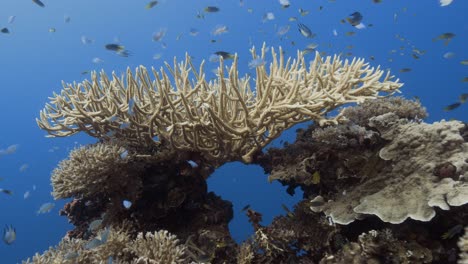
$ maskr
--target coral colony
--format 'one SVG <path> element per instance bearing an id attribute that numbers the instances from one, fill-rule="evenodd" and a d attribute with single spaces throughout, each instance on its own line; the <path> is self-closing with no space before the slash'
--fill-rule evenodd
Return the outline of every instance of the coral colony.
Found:
<path id="1" fill-rule="evenodd" d="M 337 56 L 323 58 L 317 53 L 309 64 L 299 51 L 296 58 L 285 58 L 280 48 L 277 54 L 273 48 L 268 61 L 264 45 L 258 57 L 252 47 L 252 58 L 272 62 L 257 65 L 255 79 L 239 76 L 236 56 L 228 68 L 220 57 L 216 81 L 206 81 L 202 64 L 196 69 L 187 55 L 185 60 L 151 72 L 142 66 L 121 76 L 93 73 L 90 81 L 63 85 L 63 91 L 52 96 L 36 123 L 52 137 L 64 137 L 83 132 L 98 139 L 98 143 L 73 149 L 52 173 L 53 196 L 57 199 L 73 199 L 60 211 L 74 226 L 57 246 L 29 259 L 23 263 L 347 263 L 457 263 L 468 263 L 467 231 L 462 235 L 468 219 L 468 125 L 458 121 L 441 121 L 430 124 L 423 121 L 427 114 L 419 102 L 392 96 L 403 85 L 389 73 L 371 66 L 362 59 L 344 60 Z M 297 187 L 303 190 L 303 199 L 285 215 L 276 217 L 270 225 L 262 225 L 262 214 L 249 207 L 243 208 L 255 230 L 253 236 L 239 245 L 232 238 L 227 226 L 233 215 L 232 203 L 207 190 L 206 179 L 220 166 L 233 160 L 262 166 L 270 181 L 280 181 L 292 195 Z M 313 120 L 309 128 L 298 131 L 295 143 L 264 151 L 264 147 L 294 125 Z"/>

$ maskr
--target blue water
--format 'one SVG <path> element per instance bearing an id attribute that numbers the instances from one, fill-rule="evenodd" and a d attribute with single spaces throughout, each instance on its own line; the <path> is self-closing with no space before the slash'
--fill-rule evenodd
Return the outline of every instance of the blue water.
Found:
<path id="1" fill-rule="evenodd" d="M 324 0 L 308 1 L 291 0 L 290 8 L 282 9 L 277 0 L 245 0 L 243 7 L 238 0 L 199 1 L 191 0 L 165 0 L 149 10 L 144 8 L 149 1 L 135 0 L 43 0 L 46 7 L 42 8 L 28 0 L 0 0 L 0 28 L 8 27 L 10 34 L 0 33 L 0 150 L 12 145 L 19 145 L 15 153 L 0 156 L 0 188 L 13 190 L 12 197 L 0 192 L 0 225 L 13 225 L 17 232 L 17 239 L 11 246 L 0 242 L 0 263 L 16 263 L 57 243 L 72 226 L 57 213 L 66 201 L 55 201 L 56 207 L 48 214 L 35 214 L 41 204 L 53 201 L 49 177 L 53 169 L 75 145 L 91 143 L 95 140 L 82 134 L 67 138 L 45 138 L 46 133 L 38 128 L 35 121 L 53 91 L 60 92 L 62 80 L 66 82 L 81 81 L 89 76 L 80 73 L 92 70 L 121 73 L 128 67 L 134 68 L 139 65 L 161 67 L 164 60 L 172 62 L 174 56 L 182 60 L 186 52 L 193 56 L 196 65 L 216 51 L 238 52 L 241 73 L 254 73 L 248 66 L 251 44 L 260 47 L 263 42 L 272 47 L 282 46 L 288 55 L 294 56 L 296 51 L 311 43 L 319 44 L 318 50 L 330 54 L 352 52 L 354 56 L 376 59 L 370 63 L 389 69 L 406 84 L 402 89 L 403 95 L 409 98 L 417 96 L 427 108 L 430 115 L 428 121 L 455 118 L 468 122 L 468 108 L 467 103 L 450 112 L 442 111 L 446 105 L 456 102 L 460 93 L 468 93 L 468 84 L 460 81 L 468 75 L 468 67 L 459 62 L 468 59 L 468 22 L 466 14 L 468 0 L 456 0 L 448 7 L 440 7 L 437 0 L 384 0 L 379 5 L 370 0 L 337 0 L 333 3 Z M 290 207 L 301 198 L 301 193 L 291 198 L 278 183 L 267 184 L 267 177 L 259 167 L 233 163 L 221 167 L 208 181 L 210 190 L 233 202 L 235 217 L 230 226 L 234 239 L 241 241 L 248 237 L 252 230 L 241 210 L 247 204 L 264 214 L 264 223 L 268 223 L 274 215 L 283 214 L 282 202 Z M 357 10 L 364 15 L 363 24 L 374 26 L 359 30 L 339 21 Z M 131 52 L 131 56 L 124 58 L 104 49 L 105 44 L 116 42 L 116 38 Z M 305 24 L 318 36 L 313 39 L 305 39 L 297 29 L 297 22 Z M 444 32 L 456 33 L 455 38 L 447 45 L 431 40 Z M 219 13 L 206 13 L 204 19 L 196 19 L 197 11 L 202 11 L 207 5 L 220 7 Z M 168 31 L 160 43 L 152 41 L 153 33 L 165 27 Z M 210 35 L 215 26 L 225 24 L 230 31 L 218 36 Z M 290 25 L 290 31 L 281 39 L 275 32 L 283 25 Z M 413 47 L 427 52 L 416 60 L 411 56 Z M 281 138 L 292 142 L 294 138 L 294 128 Z M 95 42 L 84 46 L 80 40 L 83 34 Z M 262 16 L 271 11 L 276 18 L 262 22 Z M 455 57 L 451 59 L 442 58 L 445 52 L 455 52 Z M 208 62 L 205 69 L 208 74 L 217 65 Z M 195 37 L 188 34 L 192 27 L 200 33 Z M 298 8 L 310 11 L 308 15 L 300 16 Z M 98 64 L 91 62 L 96 56 L 105 62 Z M 8 18 L 13 15 L 17 17 L 12 24 L 8 24 Z M 347 31 L 356 31 L 356 36 L 345 36 Z M 22 197 L 27 190 L 32 194 L 27 200 Z M 411 68 L 412 72 L 400 73 L 401 68 Z M 152 59 L 156 53 L 162 54 L 161 60 Z M 20 167 L 28 163 L 28 168 L 20 173 Z M 70 23 L 63 22 L 65 15 L 70 17 Z M 403 37 L 404 41 L 396 39 L 396 33 Z M 294 15 L 299 21 L 288 21 Z M 49 32 L 49 28 L 55 28 L 57 32 Z M 334 28 L 339 36 L 333 35 Z"/>

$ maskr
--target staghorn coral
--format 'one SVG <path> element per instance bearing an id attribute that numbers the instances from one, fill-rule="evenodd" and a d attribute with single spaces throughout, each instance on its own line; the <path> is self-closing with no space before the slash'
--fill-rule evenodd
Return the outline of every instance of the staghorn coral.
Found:
<path id="1" fill-rule="evenodd" d="M 302 53 L 298 51 L 296 59 L 285 59 L 281 47 L 278 55 L 272 48 L 272 60 L 268 73 L 265 65 L 256 68 L 255 91 L 250 88 L 250 81 L 248 77 L 240 78 L 237 69 L 237 57 L 227 71 L 227 78 L 222 58 L 217 71 L 218 80 L 207 82 L 204 76 L 202 63 L 198 72 L 192 64 L 187 54 L 185 61 L 177 65 L 175 58 L 173 67 L 166 63 L 167 68 L 173 78 L 173 85 L 169 76 L 162 67 L 159 72 L 151 69 L 156 80 L 152 81 L 147 69 L 140 65 L 133 74 L 128 68 L 126 76 L 120 78 L 113 74 L 111 80 L 104 72 L 92 74 L 91 80 L 76 84 L 63 84 L 63 89 L 59 95 L 55 93 L 37 120 L 39 127 L 47 131 L 50 136 L 59 137 L 72 135 L 81 131 L 100 139 L 123 139 L 135 145 L 169 142 L 172 149 L 202 152 L 206 157 L 219 163 L 231 160 L 242 160 L 247 163 L 252 162 L 253 155 L 280 135 L 282 131 L 298 123 L 314 120 L 322 124 L 335 123 L 343 118 L 341 113 L 331 119 L 324 117 L 327 113 L 341 105 L 377 98 L 380 92 L 394 93 L 403 85 L 397 81 L 393 81 L 389 71 L 380 82 L 384 72 L 379 68 L 370 67 L 363 59 L 341 60 L 338 56 L 322 58 L 317 52 L 314 60 L 308 66 Z M 265 59 L 265 44 L 259 57 Z M 256 58 L 255 48 L 251 48 L 252 57 Z"/>
<path id="2" fill-rule="evenodd" d="M 52 173 L 51 179 L 53 188 L 52 194 L 55 199 L 75 197 L 91 197 L 106 194 L 124 193 L 132 198 L 136 197 L 138 191 L 141 187 L 141 183 L 138 177 L 130 174 L 136 174 L 137 172 L 122 155 L 126 150 L 115 144 L 109 144 L 99 143 L 95 145 L 80 147 L 71 151 L 69 158 L 60 162 L 58 166 Z"/>
<path id="3" fill-rule="evenodd" d="M 140 257 L 140 259 L 151 260 L 151 262 L 147 261 L 142 263 L 162 264 L 169 263 L 184 263 L 185 259 L 185 248 L 183 245 L 179 245 L 179 241 L 176 237 L 165 230 L 161 230 L 153 233 L 149 232 L 145 233 L 147 234 L 139 233 L 137 237 L 133 243 L 129 245 L 129 249 L 136 255 Z"/>
<path id="4" fill-rule="evenodd" d="M 87 240 L 64 238 L 55 248 L 50 248 L 42 254 L 37 254 L 31 258 L 23 262 L 23 264 L 39 264 L 62 263 L 66 264 L 79 263 L 107 263 L 111 258 L 115 263 L 124 264 L 134 264 L 138 263 L 157 264 L 172 264 L 185 263 L 185 246 L 179 243 L 178 239 L 173 235 L 164 230 L 160 230 L 153 233 L 148 232 L 144 235 L 140 232 L 135 239 L 131 239 L 126 230 L 111 228 L 102 230 L 99 235 L 95 238 Z M 98 238 L 103 240 L 102 244 L 93 244 L 93 240 Z"/>

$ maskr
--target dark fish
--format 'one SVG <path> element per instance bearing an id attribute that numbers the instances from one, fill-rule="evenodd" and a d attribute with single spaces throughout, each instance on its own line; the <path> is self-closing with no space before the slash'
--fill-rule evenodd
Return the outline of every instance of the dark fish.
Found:
<path id="1" fill-rule="evenodd" d="M 402 73 L 409 72 L 413 69 L 409 68 L 404 68 L 400 69 L 401 74 Z"/>
<path id="2" fill-rule="evenodd" d="M 214 6 L 209 6 L 205 7 L 204 11 L 207 12 L 219 12 L 220 10 L 218 7 Z"/>
<path id="3" fill-rule="evenodd" d="M 242 212 L 245 211 L 250 208 L 250 204 L 248 204 L 241 209 Z"/>
<path id="4" fill-rule="evenodd" d="M 362 14 L 359 12 L 354 12 L 347 18 L 346 19 L 352 26 L 356 26 L 360 24 L 363 18 Z"/>
<path id="5" fill-rule="evenodd" d="M 440 35 L 433 39 L 433 41 L 444 40 L 445 40 L 444 45 L 448 45 L 448 44 L 451 40 L 453 38 L 456 36 L 454 33 L 448 32 L 449 33 L 444 33 Z"/>
<path id="6" fill-rule="evenodd" d="M 381 0 L 372 0 L 374 4 L 375 3 L 381 3 L 383 1 Z"/>
<path id="7" fill-rule="evenodd" d="M 356 32 L 350 31 L 348 32 L 346 32 L 345 35 L 348 36 L 353 36 L 357 33 Z"/>
<path id="8" fill-rule="evenodd" d="M 298 23 L 298 29 L 301 34 L 305 37 L 308 38 L 312 38 L 316 36 L 316 35 L 312 33 L 312 31 L 305 25 L 301 23 Z"/>
<path id="9" fill-rule="evenodd" d="M 109 44 L 105 45 L 105 47 L 108 51 L 109 50 L 119 52 L 121 52 L 125 50 L 124 46 L 117 44 Z"/>
<path id="10" fill-rule="evenodd" d="M 146 9 L 150 9 L 157 5 L 158 3 L 158 1 L 152 1 L 148 3 L 145 7 Z"/>
<path id="11" fill-rule="evenodd" d="M 2 33 L 4 33 L 7 34 L 11 32 L 7 29 L 9 28 L 4 27 L 6 28 L 2 28 L 0 31 Z"/>
<path id="12" fill-rule="evenodd" d="M 468 77 L 465 77 L 460 81 L 464 82 L 468 82 Z"/>
<path id="13" fill-rule="evenodd" d="M 2 192 L 8 195 L 12 195 L 14 193 L 10 190 L 2 189 L 0 187 L 0 192 Z"/>
<path id="14" fill-rule="evenodd" d="M 450 111 L 455 109 L 459 107 L 462 104 L 459 102 L 455 103 L 449 105 L 445 107 L 444 106 L 444 111 Z"/>
<path id="15" fill-rule="evenodd" d="M 228 52 L 222 51 L 218 51 L 213 54 L 215 54 L 222 57 L 224 59 L 233 59 L 234 57 L 234 55 Z"/>
<path id="16" fill-rule="evenodd" d="M 32 2 L 33 2 L 39 6 L 41 7 L 45 7 L 44 3 L 39 0 L 32 0 Z"/>

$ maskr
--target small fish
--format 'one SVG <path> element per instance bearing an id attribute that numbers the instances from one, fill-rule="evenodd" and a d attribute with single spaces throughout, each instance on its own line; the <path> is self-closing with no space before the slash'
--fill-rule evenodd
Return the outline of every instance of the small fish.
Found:
<path id="1" fill-rule="evenodd" d="M 236 56 L 235 55 L 224 51 L 218 51 L 213 54 L 220 56 L 224 59 L 226 60 L 228 59 L 232 59 Z"/>
<path id="2" fill-rule="evenodd" d="M 413 53 L 412 56 L 414 59 L 419 59 L 420 58 L 417 54 Z"/>
<path id="3" fill-rule="evenodd" d="M 459 107 L 462 104 L 459 102 L 455 103 L 449 105 L 443 108 L 445 109 L 442 110 L 447 111 L 451 111 Z"/>
<path id="4" fill-rule="evenodd" d="M 309 14 L 310 12 L 310 11 L 302 9 L 303 8 L 299 8 L 298 11 L 299 12 L 301 16 L 305 16 Z"/>
<path id="5" fill-rule="evenodd" d="M 158 31 L 154 33 L 153 32 L 152 40 L 156 42 L 161 41 L 166 34 L 167 30 L 166 28 L 163 28 Z"/>
<path id="6" fill-rule="evenodd" d="M 277 30 L 277 34 L 278 36 L 282 36 L 284 35 L 289 31 L 290 27 L 289 25 L 284 25 L 286 26 L 282 26 Z"/>
<path id="7" fill-rule="evenodd" d="M 123 200 L 122 205 L 123 203 L 124 208 L 128 209 L 132 206 L 132 202 L 128 200 Z"/>
<path id="8" fill-rule="evenodd" d="M 160 59 L 162 56 L 162 54 L 161 53 L 157 53 L 153 55 L 153 59 L 156 60 Z"/>
<path id="9" fill-rule="evenodd" d="M 356 26 L 360 24 L 363 19 L 363 17 L 361 13 L 359 12 L 354 12 L 347 18 L 346 19 L 352 26 Z"/>
<path id="10" fill-rule="evenodd" d="M 12 15 L 13 16 L 9 16 L 8 20 L 8 24 L 10 24 L 14 23 L 16 16 Z"/>
<path id="11" fill-rule="evenodd" d="M 196 18 L 200 19 L 204 19 L 205 18 L 204 14 L 198 11 L 197 12 Z"/>
<path id="12" fill-rule="evenodd" d="M 55 204 L 53 203 L 45 203 L 41 205 L 39 209 L 36 213 L 37 215 L 42 214 L 49 213 L 55 206 Z"/>
<path id="13" fill-rule="evenodd" d="M 44 3 L 39 0 L 33 0 L 31 1 L 41 7 L 45 7 Z"/>
<path id="14" fill-rule="evenodd" d="M 217 36 L 215 35 L 220 35 L 226 33 L 228 33 L 228 27 L 224 25 L 219 25 L 215 26 L 215 27 L 211 33 L 211 34 Z"/>
<path id="15" fill-rule="evenodd" d="M 443 56 L 443 58 L 448 59 L 450 59 L 454 57 L 455 55 L 455 53 L 453 52 L 446 52 Z"/>
<path id="16" fill-rule="evenodd" d="M 9 29 L 5 27 L 1 29 L 0 32 L 6 34 L 10 33 Z"/>
<path id="17" fill-rule="evenodd" d="M 28 199 L 30 195 L 30 192 L 28 191 L 26 191 L 23 196 L 24 199 Z"/>
<path id="18" fill-rule="evenodd" d="M 251 207 L 250 204 L 248 204 L 244 206 L 241 210 L 241 212 L 245 211 Z"/>
<path id="19" fill-rule="evenodd" d="M 409 72 L 413 69 L 409 68 L 402 68 L 402 70 L 401 68 L 399 72 L 404 73 Z"/>
<path id="20" fill-rule="evenodd" d="M 442 7 L 450 5 L 453 1 L 454 0 L 439 0 L 440 6 Z"/>
<path id="21" fill-rule="evenodd" d="M 15 227 L 14 229 L 12 225 L 8 226 L 6 226 L 4 230 L 3 236 L 3 240 L 7 245 L 11 245 L 16 239 L 16 232 Z"/>
<path id="22" fill-rule="evenodd" d="M 284 8 L 288 8 L 290 5 L 290 1 L 288 0 L 279 0 L 279 2 L 283 9 Z"/>
<path id="23" fill-rule="evenodd" d="M 252 59 L 248 64 L 249 69 L 252 69 L 265 65 L 266 61 L 261 58 L 254 58 L 256 59 Z"/>
<path id="24" fill-rule="evenodd" d="M 189 163 L 192 168 L 197 168 L 198 166 L 199 165 L 195 162 L 191 160 L 186 161 Z"/>
<path id="25" fill-rule="evenodd" d="M 208 6 L 204 8 L 204 11 L 207 12 L 211 13 L 215 12 L 219 12 L 220 10 L 221 9 L 215 6 Z"/>
<path id="26" fill-rule="evenodd" d="M 463 65 L 468 65 L 468 60 L 463 60 L 459 63 Z"/>
<path id="27" fill-rule="evenodd" d="M 84 75 L 85 75 L 89 73 L 89 71 L 85 70 L 87 71 L 83 71 L 79 74 Z"/>
<path id="28" fill-rule="evenodd" d="M 94 41 L 94 40 L 87 37 L 83 35 L 82 34 L 81 39 L 82 44 L 86 45 L 89 44 L 93 43 Z"/>
<path id="29" fill-rule="evenodd" d="M 338 33 L 336 29 L 333 29 L 333 34 L 334 36 L 338 36 Z"/>
<path id="30" fill-rule="evenodd" d="M 468 97 L 468 93 L 464 93 L 459 96 L 460 103 L 465 103 L 467 101 Z"/>
<path id="31" fill-rule="evenodd" d="M 274 20 L 275 18 L 275 17 L 274 13 L 270 12 L 269 12 L 265 14 L 264 14 L 262 18 L 262 22 L 264 22 L 268 20 Z"/>
<path id="32" fill-rule="evenodd" d="M 29 167 L 29 165 L 28 164 L 24 164 L 20 166 L 19 171 L 21 172 L 25 172 Z"/>
<path id="33" fill-rule="evenodd" d="M 92 59 L 92 62 L 96 64 L 102 63 L 105 61 L 101 59 L 102 58 L 96 57 Z"/>
<path id="34" fill-rule="evenodd" d="M 288 20 L 292 22 L 295 21 L 297 21 L 297 17 L 289 17 L 289 19 Z"/>
<path id="35" fill-rule="evenodd" d="M 47 30 L 51 33 L 55 33 L 56 31 L 56 29 L 52 27 Z"/>
<path id="36" fill-rule="evenodd" d="M 454 33 L 448 32 L 449 33 L 444 33 L 440 35 L 433 39 L 433 41 L 445 40 L 444 41 L 444 45 L 448 45 L 451 40 L 456 36 Z"/>
<path id="37" fill-rule="evenodd" d="M 157 5 L 158 3 L 158 1 L 152 1 L 148 3 L 145 7 L 145 9 L 150 9 Z"/>
<path id="38" fill-rule="evenodd" d="M 12 195 L 14 193 L 10 190 L 0 188 L 0 192 L 2 192 L 8 195 Z"/>
<path id="39" fill-rule="evenodd" d="M 301 23 L 298 23 L 298 29 L 301 34 L 305 37 L 308 38 L 312 38 L 316 36 L 316 35 L 312 33 L 312 31 L 305 25 Z"/>
<path id="40" fill-rule="evenodd" d="M 468 77 L 465 77 L 460 81 L 464 82 L 468 82 Z"/>
<path id="41" fill-rule="evenodd" d="M 193 36 L 197 36 L 199 33 L 200 32 L 196 29 L 195 28 L 191 28 L 189 32 L 190 35 Z"/>
<path id="42" fill-rule="evenodd" d="M 117 44 L 116 44 L 110 43 L 112 44 L 107 44 L 105 45 L 105 49 L 112 51 L 119 52 L 124 51 L 125 49 L 125 47 L 121 45 Z"/>
<path id="43" fill-rule="evenodd" d="M 128 151 L 126 150 L 121 153 L 120 154 L 120 158 L 123 159 L 127 158 L 128 156 Z"/>
<path id="44" fill-rule="evenodd" d="M 71 17 L 67 15 L 64 15 L 64 21 L 65 23 L 69 23 L 71 21 Z"/>
<path id="45" fill-rule="evenodd" d="M 372 0 L 374 4 L 375 3 L 381 3 L 383 1 L 381 0 Z"/>
<path id="46" fill-rule="evenodd" d="M 459 224 L 451 228 L 440 237 L 445 240 L 446 239 L 450 239 L 454 237 L 454 236 L 458 234 L 462 231 L 463 231 L 463 225 Z"/>

